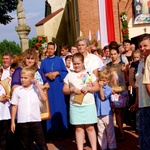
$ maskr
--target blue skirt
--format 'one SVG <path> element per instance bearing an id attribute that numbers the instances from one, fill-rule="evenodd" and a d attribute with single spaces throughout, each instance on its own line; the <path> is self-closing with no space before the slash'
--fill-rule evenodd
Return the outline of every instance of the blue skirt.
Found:
<path id="1" fill-rule="evenodd" d="M 88 124 L 92 124 L 97 123 L 97 116 L 96 105 L 94 104 L 89 104 L 91 105 L 81 106 L 70 105 L 70 123 L 73 125 L 77 125 Z"/>

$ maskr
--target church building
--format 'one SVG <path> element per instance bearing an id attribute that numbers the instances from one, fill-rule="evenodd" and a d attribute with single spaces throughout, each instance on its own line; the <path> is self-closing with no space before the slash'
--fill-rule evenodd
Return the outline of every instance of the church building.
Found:
<path id="1" fill-rule="evenodd" d="M 36 35 L 43 35 L 48 37 L 48 41 L 52 41 L 59 45 L 64 42 L 70 45 L 75 44 L 76 38 L 82 34 L 83 35 L 89 37 L 89 41 L 95 39 L 99 42 L 99 47 L 103 48 L 104 46 L 108 44 L 112 41 L 116 41 L 120 44 L 124 39 L 123 37 L 125 33 L 130 39 L 139 35 L 146 33 L 150 33 L 149 5 L 147 0 L 142 0 L 142 2 L 138 0 L 60 0 L 46 0 L 46 16 L 40 21 L 36 24 Z M 126 27 L 127 26 L 126 30 L 123 25 L 124 22 Z M 149 10 L 146 12 L 143 10 Z M 47 7 L 48 4 L 49 10 Z"/>

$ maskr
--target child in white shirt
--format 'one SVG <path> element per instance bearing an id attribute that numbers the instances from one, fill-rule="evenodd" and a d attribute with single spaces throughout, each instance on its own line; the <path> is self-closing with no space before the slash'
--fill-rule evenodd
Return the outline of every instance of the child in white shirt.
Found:
<path id="1" fill-rule="evenodd" d="M 15 119 L 17 113 L 17 124 L 20 142 L 20 149 L 30 149 L 31 136 L 33 136 L 34 139 L 36 143 L 41 150 L 48 150 L 44 137 L 41 124 L 40 109 L 40 100 L 46 101 L 47 100 L 47 96 L 44 92 L 40 85 L 39 85 L 38 81 L 34 80 L 34 73 L 36 72 L 29 67 L 26 67 L 22 69 L 21 74 L 21 81 L 22 85 L 14 89 L 11 100 L 12 107 L 12 111 L 11 113 L 12 117 L 11 122 L 11 130 L 14 134 L 16 128 Z"/>
<path id="2" fill-rule="evenodd" d="M 9 105 L 10 107 L 9 103 L 9 99 L 6 95 L 6 92 L 4 87 L 1 82 L 0 80 L 0 148 L 1 150 L 5 150 L 6 148 L 6 144 L 8 143 L 8 139 L 10 126 L 10 112 Z M 3 72 L 3 71 L 2 67 L 0 67 L 0 78 L 1 80 L 1 76 Z"/>

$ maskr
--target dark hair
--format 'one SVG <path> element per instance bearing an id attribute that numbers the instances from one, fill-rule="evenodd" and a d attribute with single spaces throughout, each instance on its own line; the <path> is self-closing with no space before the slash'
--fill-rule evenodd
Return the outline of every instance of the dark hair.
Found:
<path id="1" fill-rule="evenodd" d="M 118 43 L 115 41 L 111 41 L 109 45 L 109 49 L 114 49 L 112 48 L 118 49 Z"/>
<path id="2" fill-rule="evenodd" d="M 112 48 L 111 50 L 110 48 L 110 52 L 112 50 L 116 50 L 116 51 L 119 55 L 119 49 L 117 48 Z"/>
<path id="3" fill-rule="evenodd" d="M 48 45 L 53 45 L 55 49 L 56 45 L 54 42 L 49 42 L 47 45 L 48 48 Z"/>
<path id="4" fill-rule="evenodd" d="M 73 61 L 75 58 L 80 58 L 82 62 L 84 62 L 84 58 L 83 54 L 79 53 L 75 53 L 72 58 Z"/>
<path id="5" fill-rule="evenodd" d="M 10 69 L 14 69 L 18 68 L 18 63 L 17 62 L 13 62 L 10 67 Z"/>
<path id="6" fill-rule="evenodd" d="M 64 48 L 65 49 L 69 49 L 69 45 L 65 43 L 62 43 L 60 47 L 60 49 Z"/>
<path id="7" fill-rule="evenodd" d="M 104 52 L 106 49 L 109 49 L 109 45 L 107 45 L 103 47 Z"/>
<path id="8" fill-rule="evenodd" d="M 92 53 L 97 52 L 97 48 L 95 49 L 91 49 L 91 53 L 94 54 Z"/>
<path id="9" fill-rule="evenodd" d="M 97 52 L 99 55 L 103 55 L 103 52 L 101 48 L 99 48 L 98 47 Z"/>
<path id="10" fill-rule="evenodd" d="M 72 55 L 68 55 L 65 57 L 65 61 L 69 58 L 70 58 L 74 57 Z"/>
<path id="11" fill-rule="evenodd" d="M 138 43 L 139 45 L 142 41 L 146 40 L 150 40 L 150 34 L 142 34 L 144 35 L 140 35 L 138 38 Z"/>
<path id="12" fill-rule="evenodd" d="M 77 46 L 78 45 L 74 44 L 70 46 L 72 47 L 70 48 L 75 47 L 77 48 Z"/>
<path id="13" fill-rule="evenodd" d="M 124 40 L 123 43 L 124 46 L 124 43 L 130 43 L 131 45 L 131 40 L 127 39 L 129 40 Z"/>
<path id="14" fill-rule="evenodd" d="M 10 56 L 11 59 L 13 57 L 11 52 L 6 52 L 2 54 L 2 58 L 4 56 Z"/>
<path id="15" fill-rule="evenodd" d="M 0 71 L 1 75 L 3 72 L 3 68 L 4 67 L 0 66 Z M 1 79 L 0 78 L 0 80 L 1 80 Z"/>

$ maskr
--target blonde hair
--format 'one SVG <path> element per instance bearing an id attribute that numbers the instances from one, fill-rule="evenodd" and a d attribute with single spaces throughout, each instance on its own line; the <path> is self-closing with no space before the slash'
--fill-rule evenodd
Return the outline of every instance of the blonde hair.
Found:
<path id="1" fill-rule="evenodd" d="M 107 69 L 103 69 L 105 70 L 99 71 L 98 78 L 99 76 L 99 80 L 103 79 L 110 80 L 111 75 L 110 72 L 109 73 Z"/>
<path id="2" fill-rule="evenodd" d="M 35 73 L 35 70 L 31 67 L 27 66 L 23 68 L 22 67 L 21 74 L 27 73 L 31 75 L 30 76 L 34 77 Z"/>
<path id="3" fill-rule="evenodd" d="M 39 69 L 38 68 L 38 56 L 36 51 L 35 50 L 35 49 L 30 48 L 28 49 L 22 53 L 22 67 L 26 67 L 27 66 L 26 63 L 26 59 L 32 57 L 35 59 L 35 64 L 31 67 L 35 70 Z"/>
<path id="4" fill-rule="evenodd" d="M 132 56 L 132 58 L 133 60 L 135 55 L 139 55 L 141 59 L 141 54 L 139 50 L 134 50 L 136 51 L 133 51 Z"/>

